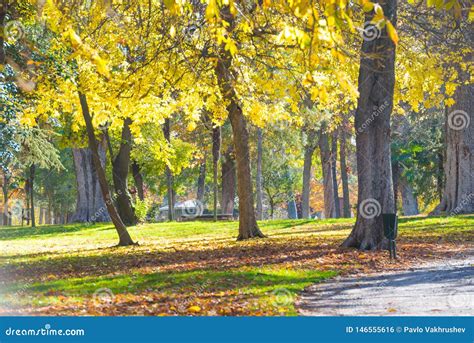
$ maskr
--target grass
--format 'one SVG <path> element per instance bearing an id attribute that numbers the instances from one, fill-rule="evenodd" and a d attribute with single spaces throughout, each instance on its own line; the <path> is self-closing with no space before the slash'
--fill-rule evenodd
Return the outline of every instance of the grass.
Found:
<path id="1" fill-rule="evenodd" d="M 400 261 L 389 263 L 385 252 L 360 252 L 338 248 L 350 231 L 354 219 L 310 220 L 281 220 L 260 222 L 261 229 L 269 238 L 242 242 L 235 241 L 238 223 L 234 222 L 194 222 L 147 224 L 129 228 L 132 237 L 139 242 L 139 246 L 121 248 L 112 246 L 117 242 L 116 232 L 110 224 L 53 226 L 0 228 L 0 313 L 10 314 L 170 315 L 295 315 L 294 301 L 297 294 L 309 285 L 341 274 L 405 268 L 413 263 L 435 258 L 444 258 L 469 249 L 474 237 L 474 216 L 462 216 L 450 218 L 430 217 L 401 218 L 399 225 L 400 237 L 399 241 Z"/>

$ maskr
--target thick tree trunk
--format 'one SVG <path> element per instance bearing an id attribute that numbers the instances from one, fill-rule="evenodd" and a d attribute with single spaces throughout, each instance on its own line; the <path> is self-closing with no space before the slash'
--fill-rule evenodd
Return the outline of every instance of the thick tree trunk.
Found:
<path id="1" fill-rule="evenodd" d="M 390 142 L 390 118 L 393 106 L 395 47 L 384 27 L 379 38 L 373 39 L 365 39 L 362 45 L 362 52 L 358 80 L 359 96 L 355 119 L 357 154 L 358 192 L 358 207 L 356 223 L 350 235 L 342 245 L 346 247 L 354 247 L 364 250 L 380 249 L 386 246 L 386 241 L 383 234 L 383 225 L 381 213 L 394 213 L 395 209 L 392 179 Z M 392 23 L 396 25 L 397 0 L 391 0 L 381 1 L 374 1 L 381 5 L 385 15 Z M 370 22 L 374 15 L 373 11 L 366 16 L 365 21 Z"/>
<path id="2" fill-rule="evenodd" d="M 223 155 L 221 166 L 222 192 L 221 197 L 221 201 L 222 213 L 227 214 L 233 214 L 236 189 L 236 171 L 235 160 L 232 147 L 230 147 Z"/>
<path id="3" fill-rule="evenodd" d="M 309 129 L 305 131 L 307 140 L 304 149 L 304 160 L 303 173 L 302 196 L 301 200 L 302 202 L 302 218 L 308 218 L 311 216 L 310 209 L 310 195 L 312 172 L 312 165 L 313 153 L 317 146 L 317 131 Z"/>
<path id="4" fill-rule="evenodd" d="M 174 192 L 173 177 L 171 170 L 167 164 L 166 166 L 166 170 L 167 190 L 168 212 L 168 220 L 172 222 L 175 218 L 174 206 L 175 206 L 174 196 Z M 169 145 L 171 141 L 171 123 L 169 118 L 166 118 L 163 127 L 163 131 L 164 137 Z"/>
<path id="5" fill-rule="evenodd" d="M 32 163 L 29 169 L 29 173 L 30 183 L 29 182 L 30 188 L 30 209 L 31 225 L 32 227 L 36 227 L 35 211 L 34 192 L 34 183 L 36 167 L 34 163 Z"/>
<path id="6" fill-rule="evenodd" d="M 213 167 L 213 209 L 214 221 L 217 221 L 217 212 L 218 200 L 217 202 L 218 194 L 218 166 L 220 158 L 221 140 L 221 127 L 214 127 L 212 130 L 212 145 Z M 222 208 L 222 203 L 221 206 Z"/>
<path id="7" fill-rule="evenodd" d="M 129 234 L 116 209 L 112 198 L 110 194 L 105 172 L 102 166 L 98 150 L 98 146 L 95 135 L 91 117 L 88 106 L 86 96 L 79 92 L 79 97 L 88 137 L 89 147 L 92 153 L 93 160 L 103 197 L 108 211 L 119 237 L 119 246 L 126 246 L 135 244 Z"/>
<path id="8" fill-rule="evenodd" d="M 337 169 L 337 132 L 333 132 L 332 138 L 331 149 L 331 170 L 333 190 L 334 202 L 334 214 L 335 218 L 340 218 L 340 205 L 338 192 Z"/>
<path id="9" fill-rule="evenodd" d="M 219 57 L 215 68 L 215 72 L 222 97 L 227 101 L 227 110 L 231 124 L 233 133 L 233 141 L 235 152 L 237 166 L 237 170 L 239 205 L 239 231 L 238 240 L 241 240 L 258 237 L 264 237 L 257 224 L 255 214 L 250 161 L 249 136 L 246 119 L 243 114 L 234 87 L 236 73 L 232 73 L 232 55 L 221 46 Z M 226 20 L 229 24 L 227 30 L 232 31 L 234 27 L 233 17 L 228 6 L 223 6 L 221 13 L 222 19 Z"/>
<path id="10" fill-rule="evenodd" d="M 197 184 L 197 200 L 202 204 L 204 204 L 205 188 L 206 170 L 207 150 L 206 150 L 204 158 L 201 162 L 199 170 L 199 174 Z"/>
<path id="11" fill-rule="evenodd" d="M 412 186 L 408 183 L 406 179 L 402 177 L 403 178 L 399 178 L 399 186 L 402 199 L 402 208 L 404 216 L 409 216 L 418 215 L 419 213 L 417 198 L 414 194 Z"/>
<path id="12" fill-rule="evenodd" d="M 71 222 L 89 223 L 92 222 L 108 222 L 110 219 L 101 191 L 97 172 L 94 166 L 92 150 L 89 148 L 76 148 L 72 150 L 75 169 L 77 190 L 76 206 L 76 210 L 71 218 Z M 102 167 L 105 168 L 106 153 L 105 148 L 105 142 L 103 139 L 102 142 L 98 142 L 98 152 Z"/>
<path id="13" fill-rule="evenodd" d="M 130 127 L 132 122 L 130 118 L 125 118 L 123 124 L 120 147 L 117 155 L 113 161 L 113 178 L 117 208 L 119 214 L 122 220 L 125 225 L 134 225 L 139 221 L 135 214 L 134 209 L 128 187 L 128 177 L 130 166 L 130 157 L 132 145 L 132 137 Z"/>
<path id="14" fill-rule="evenodd" d="M 351 214 L 350 205 L 350 199 L 348 178 L 347 155 L 347 151 L 346 128 L 346 124 L 340 130 L 340 134 L 339 138 L 340 142 L 340 160 L 341 178 L 343 197 L 343 217 L 350 218 Z"/>
<path id="15" fill-rule="evenodd" d="M 319 144 L 322 167 L 323 182 L 324 196 L 324 212 L 325 218 L 333 218 L 335 214 L 333 184 L 331 162 L 331 152 L 329 147 L 328 136 L 326 129 L 327 129 L 326 125 L 322 125 L 320 131 L 319 140 Z"/>
<path id="16" fill-rule="evenodd" d="M 137 192 L 138 198 L 142 201 L 144 201 L 144 186 L 143 177 L 141 173 L 140 165 L 135 161 L 133 161 L 132 164 L 132 173 L 134 180 L 135 185 Z"/>
<path id="17" fill-rule="evenodd" d="M 261 128 L 257 128 L 257 159 L 256 182 L 256 216 L 257 220 L 263 220 L 263 184 L 262 169 L 263 147 L 263 133 Z"/>
<path id="18" fill-rule="evenodd" d="M 444 164 L 445 180 L 442 200 L 435 213 L 444 211 L 452 215 L 467 213 L 474 213 L 474 178 L 472 174 L 474 170 L 474 113 L 472 109 L 474 108 L 474 84 L 470 83 L 459 86 L 454 95 L 456 103 L 446 111 L 446 159 Z"/>

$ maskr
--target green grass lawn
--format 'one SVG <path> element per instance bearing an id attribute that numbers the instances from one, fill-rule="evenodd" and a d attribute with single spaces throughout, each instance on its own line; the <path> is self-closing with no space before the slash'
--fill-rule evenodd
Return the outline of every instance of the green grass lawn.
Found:
<path id="1" fill-rule="evenodd" d="M 147 224 L 129 228 L 131 235 L 141 245 L 130 247 L 113 247 L 117 242 L 116 232 L 110 224 L 53 226 L 0 228 L 0 313 L 9 314 L 150 315 L 295 315 L 294 299 L 306 286 L 341 274 L 404 268 L 414 263 L 433 258 L 443 258 L 471 248 L 474 236 L 474 216 L 462 216 L 449 218 L 404 218 L 400 219 L 399 262 L 389 263 L 386 252 L 362 252 L 338 248 L 350 231 L 354 219 L 322 220 L 278 220 L 260 222 L 261 229 L 269 238 L 242 242 L 236 242 L 238 222 L 192 222 Z"/>

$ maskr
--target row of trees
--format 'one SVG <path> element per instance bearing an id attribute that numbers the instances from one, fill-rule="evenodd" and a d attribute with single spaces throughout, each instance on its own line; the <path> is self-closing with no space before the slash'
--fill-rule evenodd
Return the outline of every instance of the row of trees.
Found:
<path id="1" fill-rule="evenodd" d="M 5 103 L 1 129 L 12 133 L 2 141 L 12 153 L 1 161 L 7 176 L 16 156 L 32 156 L 20 165 L 29 170 L 28 187 L 33 190 L 36 168 L 64 168 L 52 145 L 72 146 L 77 186 L 77 208 L 72 220 L 97 221 L 112 219 L 123 245 L 134 244 L 125 227 L 137 223 L 137 209 L 130 193 L 129 179 L 133 179 L 137 199 L 144 200 L 147 186 L 165 187 L 169 205 L 173 203 L 182 180 L 197 179 L 197 199 L 203 199 L 207 159 L 211 161 L 214 210 L 218 202 L 218 165 L 221 160 L 221 209 L 230 212 L 236 188 L 239 211 L 239 240 L 264 236 L 256 222 L 262 215 L 264 192 L 271 205 L 279 192 L 291 196 L 294 189 L 292 158 L 284 159 L 293 150 L 277 156 L 285 141 L 302 140 L 303 171 L 301 189 L 301 216 L 309 217 L 314 151 L 319 148 L 325 217 L 350 216 L 349 164 L 357 165 L 357 221 L 344 245 L 364 249 L 377 249 L 384 245 L 380 213 L 395 212 L 396 189 L 400 189 L 408 209 L 411 187 L 419 181 L 436 186 L 443 197 L 437 211 L 472 212 L 472 125 L 454 126 L 460 119 L 471 120 L 472 84 L 469 80 L 472 52 L 472 25 L 469 20 L 470 6 L 462 1 L 422 5 L 392 1 L 330 2 L 288 2 L 192 1 L 74 2 L 48 1 L 32 4 L 26 1 L 9 4 L 4 0 L 0 17 L 7 39 L 0 41 L 3 84 Z M 394 140 L 391 113 L 395 112 L 408 118 L 400 124 L 400 135 L 413 132 L 425 118 L 416 113 L 446 113 L 445 148 L 439 147 L 431 153 L 417 149 L 427 140 L 415 135 L 411 141 Z M 60 132 L 60 137 L 32 135 L 42 148 L 35 152 L 24 143 L 18 144 L 19 131 Z M 352 130 L 356 141 L 356 161 L 350 161 Z M 369 203 L 375 204 L 376 215 L 368 214 L 360 206 Z M 256 140 L 254 155 L 250 134 L 255 130 Z M 396 63 L 395 54 L 399 34 L 402 38 Z M 256 178 L 252 177 L 251 156 L 254 160 Z M 435 129 L 429 137 L 443 138 Z M 444 154 L 444 173 L 438 168 Z M 276 149 L 263 149 L 270 141 Z M 32 213 L 34 192 L 30 192 Z M 426 192 L 427 200 L 436 196 Z M 339 203 L 339 188 L 344 202 Z"/>

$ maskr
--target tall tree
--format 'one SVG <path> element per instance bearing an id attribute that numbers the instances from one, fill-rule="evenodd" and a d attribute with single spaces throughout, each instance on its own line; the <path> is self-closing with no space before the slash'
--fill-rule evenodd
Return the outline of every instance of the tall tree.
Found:
<path id="1" fill-rule="evenodd" d="M 375 9 L 367 13 L 365 19 L 367 23 L 377 22 L 376 14 L 380 18 L 380 7 L 383 11 L 383 16 L 389 19 L 392 24 L 387 23 L 381 31 L 376 33 L 375 39 L 363 39 L 358 82 L 359 97 L 355 116 L 358 187 L 358 206 L 356 223 L 352 231 L 342 246 L 353 247 L 365 250 L 370 250 L 382 248 L 384 244 L 383 227 L 381 213 L 393 213 L 395 208 L 392 178 L 390 140 L 390 119 L 393 106 L 393 99 L 395 79 L 395 45 L 392 37 L 397 18 L 397 0 L 377 0 Z M 381 29 L 375 24 L 371 24 L 369 29 L 378 31 Z"/>
<path id="2" fill-rule="evenodd" d="M 263 133 L 261 128 L 257 128 L 257 159 L 256 182 L 256 214 L 257 220 L 263 220 L 263 188 L 262 169 L 263 147 Z"/>
<path id="3" fill-rule="evenodd" d="M 348 218 L 351 216 L 350 203 L 349 186 L 348 177 L 347 154 L 347 141 L 346 137 L 347 121 L 343 121 L 343 125 L 340 128 L 339 136 L 340 146 L 340 162 L 341 178 L 343 197 L 343 217 Z"/>
<path id="4" fill-rule="evenodd" d="M 212 146 L 213 168 L 213 209 L 214 221 L 217 221 L 218 189 L 218 166 L 220 158 L 221 142 L 221 127 L 217 126 L 212 128 Z"/>
<path id="5" fill-rule="evenodd" d="M 216 74 L 221 94 L 227 101 L 226 107 L 232 127 L 233 135 L 233 140 L 236 158 L 238 184 L 239 208 L 239 231 L 238 240 L 260 237 L 264 237 L 257 224 L 255 212 L 250 163 L 249 134 L 247 124 L 247 120 L 244 116 L 234 86 L 234 75 L 236 75 L 232 69 L 232 54 L 222 45 L 220 50 L 215 69 Z M 234 28 L 235 24 L 233 16 L 228 5 L 221 7 L 221 17 L 228 23 L 227 30 L 230 34 Z"/>
<path id="6" fill-rule="evenodd" d="M 175 206 L 174 195 L 173 175 L 170 167 L 166 164 L 166 172 L 167 188 L 168 210 L 168 217 L 169 221 L 173 221 L 175 219 L 175 215 L 174 206 Z M 164 137 L 169 145 L 171 142 L 171 138 L 170 134 L 171 128 L 170 118 L 166 118 L 163 127 L 163 131 Z"/>
<path id="7" fill-rule="evenodd" d="M 337 131 L 334 131 L 332 135 L 331 142 L 331 167 L 332 181 L 334 201 L 334 214 L 335 218 L 340 218 L 340 206 L 338 190 L 337 171 Z"/>
<path id="8" fill-rule="evenodd" d="M 317 136 L 317 131 L 313 129 L 309 129 L 302 131 L 306 136 L 306 143 L 304 146 L 304 158 L 303 175 L 302 198 L 302 218 L 309 218 L 311 213 L 310 212 L 310 192 L 312 173 L 312 163 L 313 155 L 318 143 Z"/>
<path id="9" fill-rule="evenodd" d="M 119 237 L 119 246 L 126 246 L 135 244 L 132 239 L 128 231 L 116 209 L 112 198 L 110 192 L 104 168 L 102 166 L 98 149 L 98 144 L 96 139 L 93 125 L 86 97 L 83 93 L 79 93 L 79 98 L 83 116 L 86 127 L 88 138 L 89 147 L 92 153 L 92 157 L 99 181 L 102 194 L 109 214 L 117 232 Z"/>
<path id="10" fill-rule="evenodd" d="M 333 218 L 335 214 L 334 201 L 333 183 L 331 163 L 331 151 L 329 145 L 328 135 L 327 130 L 327 124 L 323 123 L 319 132 L 319 138 L 318 142 L 320 151 L 322 168 L 323 183 L 324 195 L 324 212 L 325 218 Z"/>

